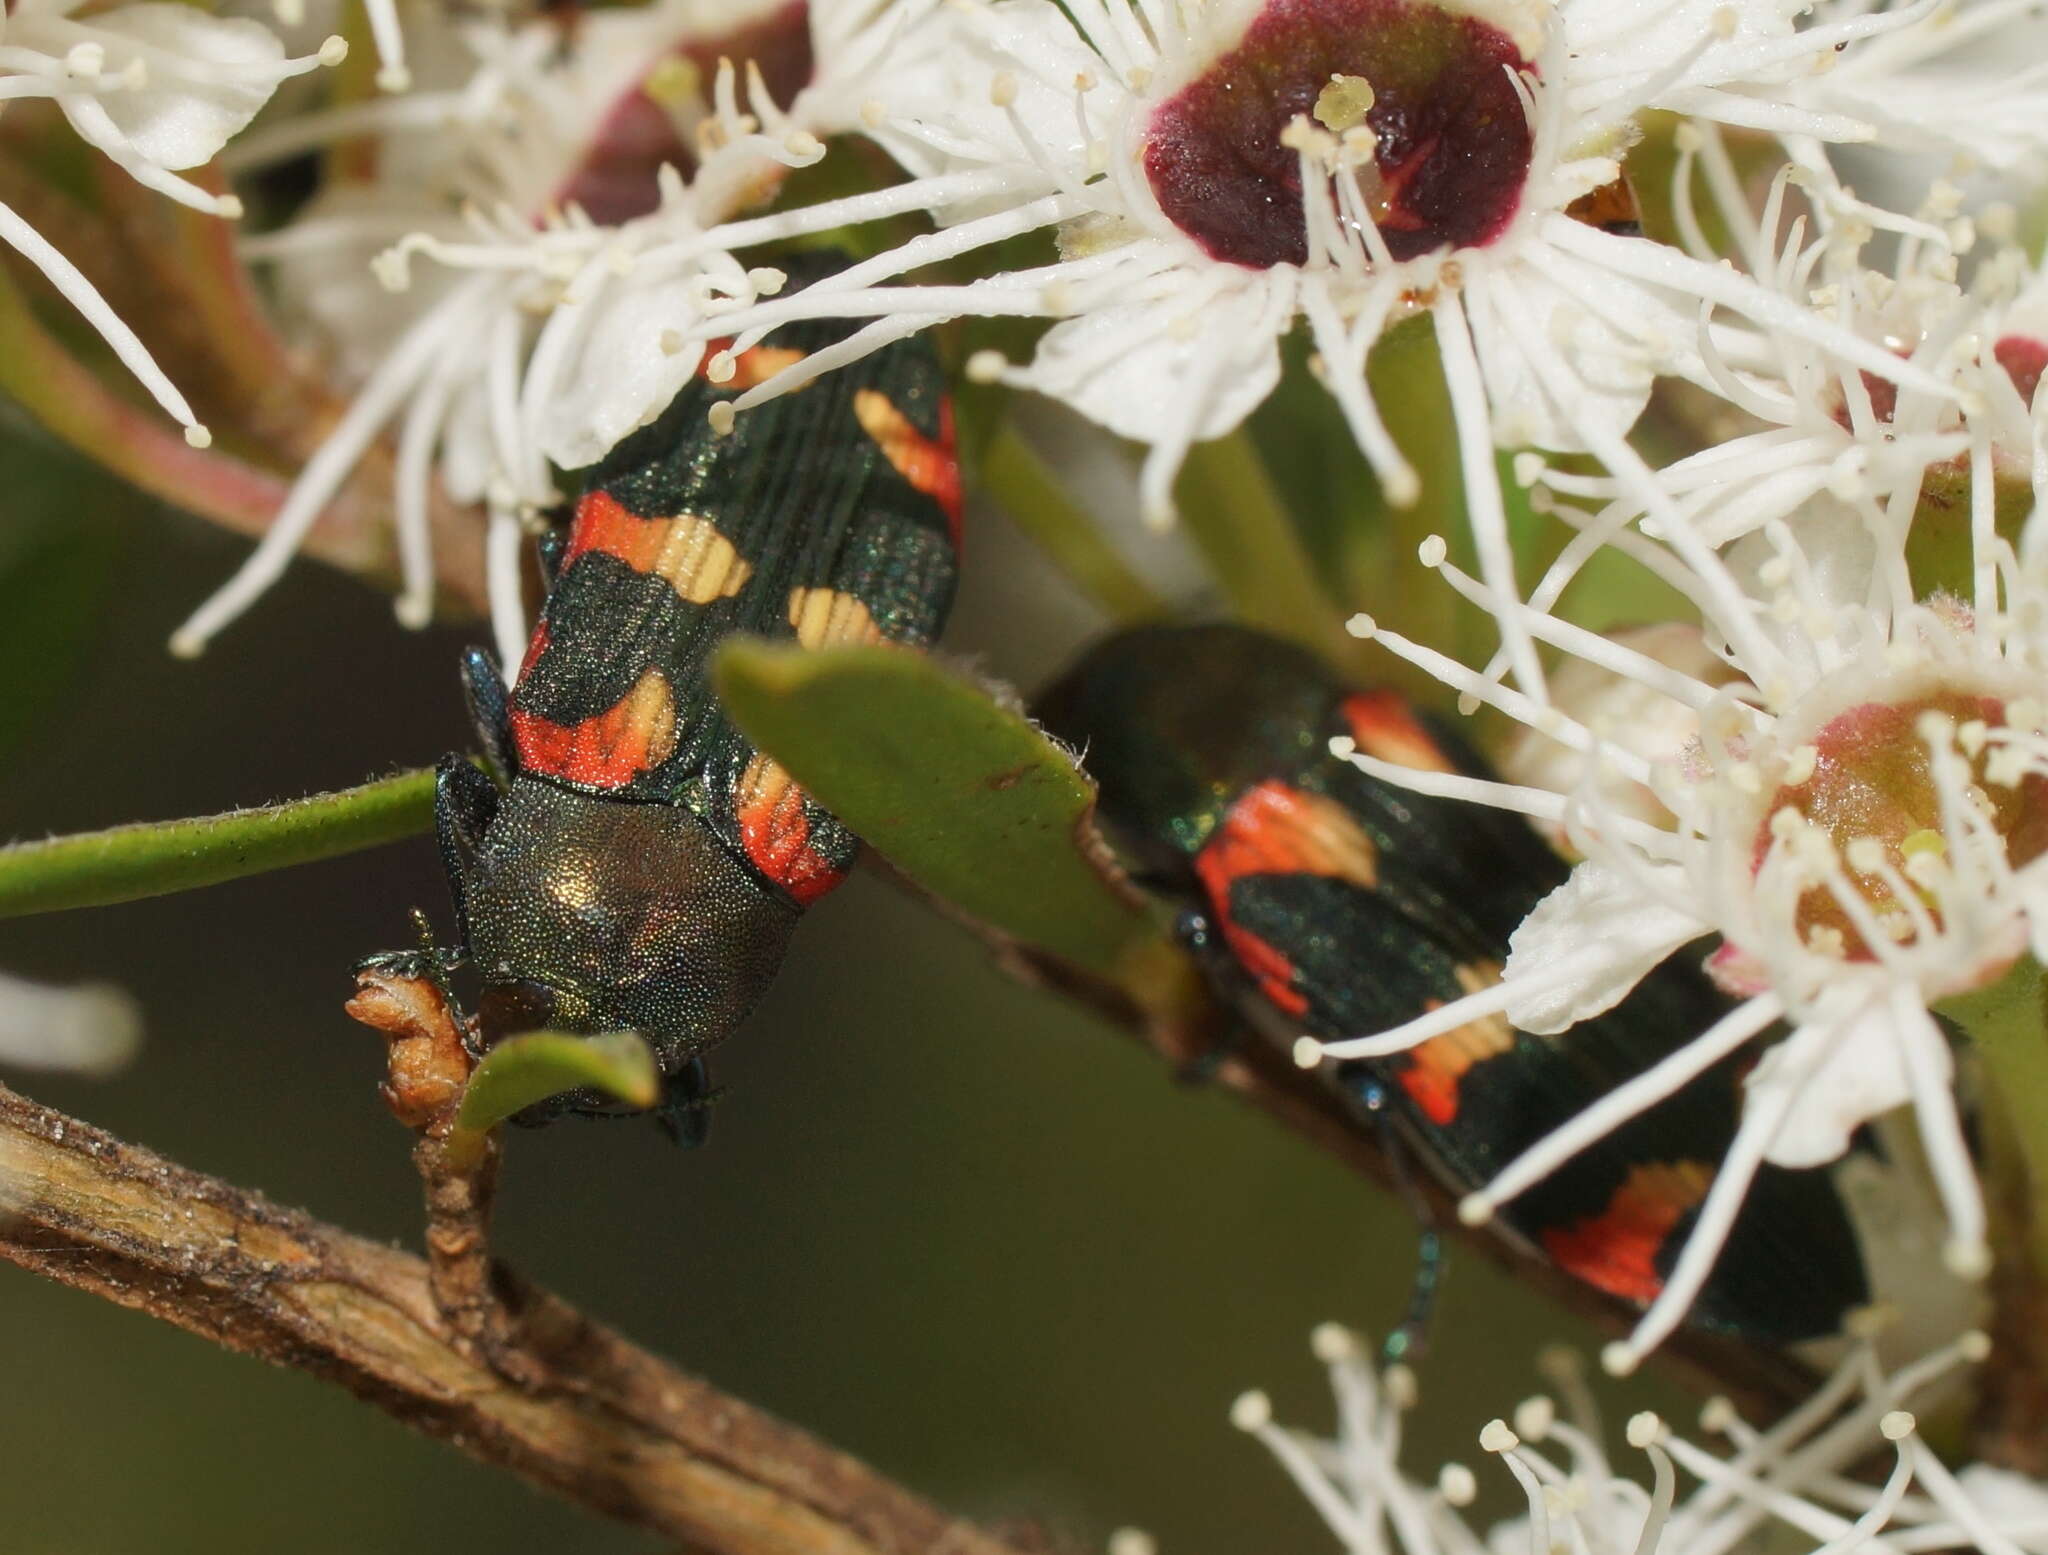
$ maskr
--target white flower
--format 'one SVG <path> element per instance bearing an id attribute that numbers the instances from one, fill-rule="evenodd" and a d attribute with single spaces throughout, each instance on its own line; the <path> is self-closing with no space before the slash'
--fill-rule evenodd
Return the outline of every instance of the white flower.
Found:
<path id="1" fill-rule="evenodd" d="M 173 635 L 172 650 L 192 655 L 274 581 L 341 482 L 387 425 L 398 424 L 395 505 L 402 583 L 396 611 L 408 626 L 428 620 L 434 590 L 427 515 L 435 478 L 449 497 L 489 507 L 492 609 L 507 673 L 515 671 L 526 628 L 518 587 L 519 526 L 559 499 L 550 466 L 587 466 L 659 412 L 701 364 L 703 321 L 780 285 L 779 273 L 740 265 L 715 225 L 771 188 L 784 169 L 817 161 L 823 145 L 778 109 L 761 72 L 749 66 L 744 101 L 735 67 L 722 63 L 708 82 L 698 60 L 771 8 L 710 7 L 697 1 L 582 16 L 569 32 L 550 21 L 460 28 L 468 69 L 448 85 L 279 125 L 241 147 L 244 162 L 287 155 L 340 136 L 375 135 L 374 178 L 329 185 L 292 226 L 248 244 L 249 256 L 274 263 L 287 311 L 358 392 L 240 571 Z M 703 22 L 714 9 L 721 29 L 707 37 Z"/>
<path id="2" fill-rule="evenodd" d="M 1480 1532 L 1466 1518 L 1479 1482 L 1464 1464 L 1447 1464 L 1428 1485 L 1409 1479 L 1399 1465 L 1404 1416 L 1416 1399 L 1414 1374 L 1397 1365 L 1376 1376 L 1358 1338 L 1333 1323 L 1316 1329 L 1313 1350 L 1327 1366 L 1337 1406 L 1337 1433 L 1327 1440 L 1275 1425 L 1264 1394 L 1246 1394 L 1234 1406 L 1232 1420 L 1267 1446 L 1351 1555 L 1547 1555 L 1566 1549 L 1589 1555 L 1719 1555 L 1731 1549 L 1845 1552 L 1889 1531 L 1897 1549 L 1972 1548 L 1996 1555 L 2037 1548 L 2048 1525 L 2048 1490 L 2018 1476 L 1975 1465 L 1953 1475 L 1921 1438 L 1907 1404 L 1936 1402 L 1952 1391 L 1962 1368 L 1984 1361 L 1990 1345 L 1978 1332 L 1887 1375 L 1863 1341 L 1814 1393 L 1766 1431 L 1747 1424 L 1726 1400 L 1711 1401 L 1701 1413 L 1702 1432 L 1727 1439 L 1718 1453 L 1679 1435 L 1653 1413 L 1630 1419 L 1625 1439 L 1649 1461 L 1650 1484 L 1621 1475 L 1606 1453 L 1600 1419 L 1575 1355 L 1553 1352 L 1543 1363 L 1560 1397 L 1534 1396 L 1480 1432 L 1478 1443 L 1512 1474 L 1526 1497 L 1528 1514 Z M 1894 1466 L 1881 1487 L 1850 1476 L 1864 1458 L 1887 1450 Z M 1698 1482 L 1680 1497 L 1679 1473 Z"/>
<path id="3" fill-rule="evenodd" d="M 2043 0 L 1971 0 L 1967 3 L 1900 7 L 1913 13 L 1911 23 L 1862 40 L 1784 84 L 1787 97 L 1814 112 L 1844 115 L 1871 126 L 1873 143 L 1891 152 L 1921 153 L 1939 151 L 1998 172 L 2011 172 L 2038 182 L 2048 150 L 2048 62 L 2043 61 Z M 1887 0 L 1822 0 L 1815 13 L 1820 25 L 1880 8 Z"/>
<path id="4" fill-rule="evenodd" d="M 1914 533 L 1916 562 L 1940 545 L 1966 548 L 1973 500 L 2010 532 L 2031 501 L 2029 487 L 2048 484 L 2048 432 L 2030 407 L 2048 354 L 2048 287 L 2011 242 L 2012 212 L 1998 207 L 1962 217 L 1959 189 L 1939 182 L 1913 217 L 1884 212 L 1852 197 L 1825 167 L 1784 169 L 1768 193 L 1761 222 L 1747 209 L 1729 153 L 1713 130 L 1681 126 L 1676 189 L 1680 219 L 1697 258 L 1712 257 L 1690 207 L 1695 176 L 1703 172 L 1717 211 L 1752 272 L 1793 306 L 1812 305 L 1863 341 L 1911 360 L 1942 393 L 1887 382 L 1813 338 L 1714 322 L 1697 340 L 1719 394 L 1761 429 L 1725 438 L 1661 470 L 1652 484 L 1625 472 L 1601 476 L 1547 470 L 1534 455 L 1523 455 L 1518 473 L 1549 496 L 1605 503 L 1594 521 L 1530 594 L 1531 605 L 1549 608 L 1596 549 L 1665 499 L 1707 545 L 1722 545 L 1790 516 L 1824 493 L 1857 505 L 1883 530 Z M 1864 247 L 1881 230 L 1896 249 L 1882 272 L 1863 265 Z M 1958 283 L 1961 256 L 1976 248 L 1969 286 Z M 1806 213 L 1788 221 L 1786 207 L 1802 195 Z M 1952 587 L 1972 587 L 1967 576 L 1947 580 Z"/>
<path id="5" fill-rule="evenodd" d="M 1935 1000 L 1988 985 L 2048 934 L 2048 574 L 1984 523 L 1971 525 L 1973 596 L 1916 598 L 1903 537 L 1838 504 L 1773 523 L 1725 559 L 1691 540 L 1684 520 L 1652 507 L 1663 542 L 1628 533 L 1628 549 L 1691 594 L 1738 680 L 1706 682 L 1494 594 L 1443 565 L 1438 542 L 1424 553 L 1458 589 L 1501 612 L 1519 612 L 1533 635 L 1691 710 L 1698 736 L 1681 764 L 1655 763 L 1606 739 L 1561 707 L 1545 707 L 1390 633 L 1377 640 L 1472 696 L 1492 703 L 1580 757 L 1580 782 L 1547 788 L 1420 774 L 1345 752 L 1380 779 L 1515 809 L 1562 827 L 1585 861 L 1518 931 L 1501 986 L 1378 1036 L 1299 1048 L 1303 1061 L 1390 1053 L 1490 1009 L 1533 1031 L 1556 1031 L 1619 1002 L 1655 962 L 1705 934 L 1721 937 L 1708 971 L 1742 1001 L 1721 1021 L 1512 1161 L 1464 1210 L 1481 1221 L 1587 1144 L 1784 1020 L 1792 1030 L 1752 1072 L 1738 1133 L 1663 1290 L 1612 1362 L 1623 1367 L 1670 1332 L 1700 1288 L 1755 1171 L 1764 1162 L 1803 1167 L 1836 1158 L 1859 1123 L 1910 1100 L 1949 1224 L 1951 1265 L 1979 1275 L 1987 1264 L 1984 1209 L 1952 1091 L 1948 1041 L 1928 1010 Z M 1669 818 L 1647 822 L 1611 803 L 1612 775 L 1653 789 Z"/>
<path id="6" fill-rule="evenodd" d="M 330 37 L 314 55 L 290 59 L 269 29 L 249 19 L 215 17 L 173 0 L 148 0 L 90 12 L 79 0 L 18 0 L 0 12 L 0 110 L 17 99 L 49 98 L 76 133 L 139 183 L 192 208 L 231 218 L 241 214 L 234 196 L 217 196 L 177 174 L 209 162 L 266 102 L 281 81 L 343 58 L 346 45 Z M 187 442 L 206 447 L 210 435 L 140 341 L 78 269 L 14 211 L 0 204 L 0 239 L 21 254 L 73 305 L 158 403 L 185 427 Z"/>
<path id="7" fill-rule="evenodd" d="M 1172 482 L 1190 443 L 1232 430 L 1278 380 L 1280 336 L 1305 318 L 1319 352 L 1319 371 L 1379 478 L 1398 502 L 1413 497 L 1417 477 L 1385 430 L 1364 378 L 1365 357 L 1388 327 L 1421 311 L 1433 315 L 1457 414 L 1472 520 L 1486 577 L 1506 589 L 1510 554 L 1492 454 L 1496 443 L 1603 451 L 1621 442 L 1660 372 L 1709 377 L 1690 349 L 1692 312 L 1705 300 L 1826 343 L 1875 374 L 1943 392 L 1915 368 L 1739 277 L 1666 247 L 1589 225 L 1580 201 L 1615 184 L 1642 110 L 1666 105 L 1817 137 L 1864 136 L 1867 127 L 1754 92 L 1733 92 L 1899 20 L 1883 15 L 1795 32 L 1792 5 L 1495 0 L 1456 6 L 1102 0 L 996 0 L 949 7 L 910 2 L 862 107 L 862 122 L 913 176 L 910 183 L 831 207 L 833 222 L 928 209 L 943 229 L 733 320 L 746 344 L 785 319 L 823 314 L 874 318 L 872 340 L 964 314 L 1055 319 L 1028 365 L 983 355 L 969 371 L 1048 392 L 1150 448 L 1142 487 L 1149 517 L 1166 520 Z M 1041 229 L 1057 232 L 1058 261 L 959 285 L 880 285 L 913 269 Z M 1539 688 L 1542 674 L 1523 630 L 1507 627 L 1518 678 Z M 787 387 L 773 379 L 735 401 L 741 411 Z M 812 213 L 791 212 L 784 232 L 817 225 Z"/>
<path id="8" fill-rule="evenodd" d="M 138 1048 L 141 1032 L 140 1012 L 134 1000 L 122 990 L 103 984 L 55 987 L 0 973 L 0 1061 L 30 1068 L 73 1071 L 98 1076 L 110 1074 L 125 1066 Z"/>

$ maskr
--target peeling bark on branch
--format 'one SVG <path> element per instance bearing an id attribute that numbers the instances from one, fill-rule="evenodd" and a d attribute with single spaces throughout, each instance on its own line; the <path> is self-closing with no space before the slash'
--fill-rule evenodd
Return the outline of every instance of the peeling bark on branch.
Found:
<path id="1" fill-rule="evenodd" d="M 404 1422 L 605 1514 L 721 1555 L 1021 1555 L 1013 1546 L 945 1514 L 811 1436 L 668 1366 L 545 1293 L 504 1279 L 499 1287 L 535 1385 L 512 1383 L 448 1331 L 419 1258 L 354 1236 L 220 1181 L 185 1169 L 0 1087 L 0 1258 L 172 1323 L 230 1348 L 335 1381 Z"/>

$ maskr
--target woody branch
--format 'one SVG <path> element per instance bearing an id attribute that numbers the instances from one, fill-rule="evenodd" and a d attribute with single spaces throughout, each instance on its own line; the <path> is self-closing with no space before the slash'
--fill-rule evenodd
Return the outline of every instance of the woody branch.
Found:
<path id="1" fill-rule="evenodd" d="M 402 1422 L 594 1510 L 716 1555 L 1017 1555 L 1013 1547 L 938 1510 L 842 1453 L 623 1340 L 549 1294 L 500 1273 L 497 1292 L 518 1337 L 518 1383 L 453 1333 L 431 1293 L 426 1263 L 180 1166 L 0 1087 L 0 1259 L 170 1322 L 225 1347 L 336 1382 Z"/>

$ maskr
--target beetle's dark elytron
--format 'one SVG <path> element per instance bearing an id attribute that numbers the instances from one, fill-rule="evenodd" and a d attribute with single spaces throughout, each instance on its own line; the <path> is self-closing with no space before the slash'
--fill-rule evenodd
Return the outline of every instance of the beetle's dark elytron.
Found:
<path id="1" fill-rule="evenodd" d="M 551 586 L 511 693 L 481 649 L 465 656 L 464 685 L 494 781 L 462 758 L 444 758 L 437 787 L 437 834 L 454 901 L 460 944 L 437 963 L 471 962 L 481 985 L 474 1028 L 480 1047 L 534 1028 L 586 1033 L 633 1028 L 652 1044 L 667 1082 L 659 1116 L 679 1138 L 701 1138 L 709 1083 L 701 1056 L 747 1014 L 775 972 L 801 910 L 843 879 L 860 842 L 738 731 L 711 695 L 707 669 L 718 644 L 734 631 L 793 638 L 808 647 L 887 641 L 922 648 L 939 631 L 955 588 L 960 501 L 948 399 L 932 347 L 906 340 L 743 414 L 723 437 L 708 425 L 709 407 L 844 335 L 843 325 L 799 326 L 744 354 L 723 384 L 694 379 L 656 422 L 629 437 L 587 475 L 568 530 L 543 551 Z M 615 1111 L 595 1094 L 570 1093 L 520 1117 Z"/>
<path id="2" fill-rule="evenodd" d="M 1330 1040 L 1385 1029 L 1496 980 L 1512 930 L 1568 869 L 1520 817 L 1388 786 L 1328 752 L 1333 735 L 1397 765 L 1484 773 L 1456 738 L 1428 726 L 1391 693 L 1352 691 L 1307 652 L 1243 628 L 1220 625 L 1128 631 L 1095 648 L 1042 702 L 1045 724 L 1081 752 L 1100 789 L 1099 813 L 1138 878 L 1190 908 L 1188 930 L 1221 994 L 1255 1024 L 1288 1041 L 1304 1032 Z M 1730 1005 L 1693 963 L 1668 960 L 1614 1010 L 1550 1039 L 1516 1031 L 1501 1017 L 1479 1019 L 1390 1059 L 1325 1064 L 1323 1074 L 1360 1117 L 1387 1117 L 1455 1192 L 1478 1188 L 1521 1150 L 1724 1014 Z M 1731 1059 L 1612 1134 L 1501 1210 L 1505 1230 L 1588 1284 L 1641 1306 L 1657 1296 L 1737 1126 L 1740 1074 Z M 1759 1175 L 1690 1321 L 1773 1344 L 1838 1332 L 1846 1311 L 1868 1299 L 1861 1255 L 1845 1209 L 1825 1174 L 1766 1167 Z"/>

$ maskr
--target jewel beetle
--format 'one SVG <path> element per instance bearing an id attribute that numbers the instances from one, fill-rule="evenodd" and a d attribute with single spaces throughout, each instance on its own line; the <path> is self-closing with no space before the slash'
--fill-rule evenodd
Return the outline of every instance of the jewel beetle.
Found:
<path id="1" fill-rule="evenodd" d="M 490 775 L 452 755 L 438 767 L 435 830 L 454 905 L 458 942 L 452 949 L 374 958 L 446 970 L 468 962 L 481 985 L 469 1029 L 479 1050 L 518 1032 L 636 1030 L 651 1044 L 665 1079 L 657 1116 L 680 1141 L 701 1139 L 709 1080 L 702 1055 L 745 1017 L 774 975 L 801 911 L 844 878 L 860 842 L 735 727 L 714 697 L 707 673 L 719 643 L 736 631 L 795 640 L 808 648 L 883 641 L 923 648 L 940 631 L 955 589 L 961 502 L 949 403 L 933 346 L 906 338 L 714 428 L 713 407 L 845 336 L 842 323 L 798 324 L 736 357 L 713 351 L 723 381 L 694 378 L 660 416 L 587 472 L 566 531 L 542 544 L 548 588 L 517 679 L 510 691 L 482 649 L 465 654 L 462 681 Z M 613 1115 L 618 1108 L 593 1092 L 570 1092 L 518 1115 L 527 1124 L 567 1113 Z"/>
<path id="2" fill-rule="evenodd" d="M 1252 1024 L 1289 1043 L 1302 1032 L 1331 1040 L 1388 1028 L 1496 980 L 1514 927 L 1568 874 L 1568 865 L 1517 815 L 1392 787 L 1329 753 L 1333 735 L 1397 764 L 1485 775 L 1474 753 L 1390 692 L 1352 689 L 1307 651 L 1238 625 L 1134 628 L 1097 645 L 1039 703 L 1043 724 L 1077 751 L 1099 788 L 1098 816 L 1138 881 L 1182 903 L 1186 933 L 1216 990 Z M 1499 1016 L 1476 1020 L 1394 1057 L 1323 1065 L 1321 1072 L 1361 1122 L 1388 1120 L 1409 1149 L 1456 1194 L 1476 1189 L 1524 1148 L 1709 1025 L 1730 1006 L 1693 961 L 1671 957 L 1615 1009 L 1548 1038 L 1517 1031 Z M 1730 1059 L 1605 1138 L 1500 1210 L 1496 1223 L 1510 1236 L 1592 1286 L 1641 1307 L 1657 1296 L 1737 1126 L 1740 1070 Z M 1825 1172 L 1765 1167 L 1758 1176 L 1689 1322 L 1773 1345 L 1837 1333 L 1847 1312 L 1869 1300 L 1863 1261 L 1848 1212 Z"/>

